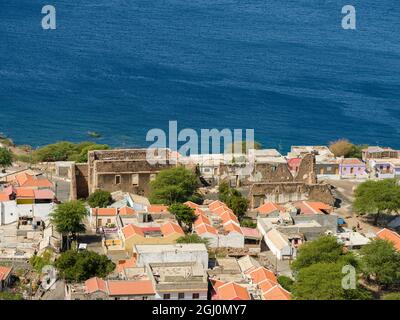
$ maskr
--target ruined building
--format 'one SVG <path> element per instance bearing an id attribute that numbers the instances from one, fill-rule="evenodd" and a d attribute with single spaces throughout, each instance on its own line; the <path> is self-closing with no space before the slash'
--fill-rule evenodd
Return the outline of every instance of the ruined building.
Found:
<path id="1" fill-rule="evenodd" d="M 117 191 L 130 192 L 136 194 L 147 196 L 149 192 L 149 182 L 153 180 L 160 171 L 175 165 L 170 159 L 171 153 L 167 150 L 155 150 L 153 159 L 159 160 L 155 163 L 150 163 L 147 158 L 147 153 L 148 149 L 121 149 L 116 150 L 90 151 L 88 155 L 88 162 L 84 164 L 73 164 L 72 169 L 71 198 L 76 199 L 85 198 L 90 194 L 99 189 L 111 192 Z"/>

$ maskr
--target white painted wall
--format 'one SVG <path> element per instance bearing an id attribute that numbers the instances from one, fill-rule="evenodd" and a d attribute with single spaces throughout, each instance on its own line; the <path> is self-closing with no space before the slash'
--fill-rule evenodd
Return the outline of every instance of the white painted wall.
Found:
<path id="1" fill-rule="evenodd" d="M 196 251 L 190 252 L 186 251 L 182 252 L 178 251 L 162 251 L 162 246 L 159 245 L 160 251 L 156 252 L 147 252 L 139 255 L 136 264 L 138 267 L 142 267 L 150 263 L 163 263 L 186 262 L 197 262 L 197 261 L 201 263 L 205 269 L 208 269 L 208 254 L 207 250 L 201 251 Z"/>
<path id="2" fill-rule="evenodd" d="M 0 225 L 9 224 L 17 221 L 19 217 L 23 216 L 34 217 L 32 216 L 44 218 L 48 217 L 50 213 L 54 210 L 56 206 L 54 203 L 36 204 L 23 204 L 17 205 L 15 201 L 7 201 L 3 202 L 0 202 Z"/>
<path id="3" fill-rule="evenodd" d="M 179 293 L 180 292 L 164 292 L 170 294 L 170 300 L 193 300 L 193 293 L 198 293 L 199 295 L 199 299 L 194 299 L 197 300 L 207 300 L 207 291 L 184 291 L 185 295 L 184 299 L 178 299 Z M 163 292 L 157 292 L 155 298 L 157 300 L 163 300 L 164 294 Z"/>

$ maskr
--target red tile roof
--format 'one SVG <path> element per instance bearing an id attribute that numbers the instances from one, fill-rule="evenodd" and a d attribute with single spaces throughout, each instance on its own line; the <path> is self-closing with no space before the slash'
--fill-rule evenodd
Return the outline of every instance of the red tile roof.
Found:
<path id="1" fill-rule="evenodd" d="M 378 238 L 386 240 L 392 243 L 394 243 L 393 244 L 397 251 L 400 251 L 400 235 L 397 233 L 388 229 L 385 228 L 376 233 Z"/>
<path id="2" fill-rule="evenodd" d="M 328 213 L 332 211 L 332 207 L 326 204 L 321 202 L 303 201 L 298 201 L 300 202 L 295 202 L 294 205 L 297 209 L 299 209 L 302 214 L 323 214 L 326 212 Z"/>
<path id="3" fill-rule="evenodd" d="M 218 200 L 216 200 L 214 201 L 208 205 L 209 210 L 213 211 L 214 210 L 221 206 L 226 206 L 226 204 Z"/>
<path id="4" fill-rule="evenodd" d="M 28 173 L 22 173 L 17 175 L 16 174 L 15 180 L 16 184 L 20 187 L 41 188 L 51 188 L 54 186 L 53 185 L 48 179 L 44 178 L 39 178 L 35 176 L 27 174 Z"/>
<path id="5" fill-rule="evenodd" d="M 168 213 L 168 206 L 162 205 L 150 205 L 149 207 L 148 205 L 147 211 L 150 213 Z"/>
<path id="6" fill-rule="evenodd" d="M 218 296 L 218 300 L 250 300 L 250 296 L 248 292 L 247 288 L 244 287 L 238 284 L 233 282 L 230 282 L 225 284 L 218 287 L 217 292 Z"/>
<path id="7" fill-rule="evenodd" d="M 92 211 L 92 215 L 95 216 L 116 216 L 117 214 L 117 208 L 93 208 Z"/>
<path id="8" fill-rule="evenodd" d="M 130 224 L 126 226 L 122 229 L 122 231 L 124 235 L 125 239 L 128 239 L 132 237 L 132 236 L 139 235 L 143 237 L 144 237 L 144 233 L 142 229 L 142 228 L 133 224 Z"/>
<path id="9" fill-rule="evenodd" d="M 131 257 L 130 259 L 126 260 L 121 260 L 118 262 L 117 269 L 118 272 L 122 272 L 125 268 L 132 268 L 136 266 L 136 263 L 137 261 L 135 257 Z"/>
<path id="10" fill-rule="evenodd" d="M 271 271 L 263 267 L 259 267 L 259 268 L 249 273 L 253 283 L 255 284 L 259 284 L 267 280 L 275 284 L 279 283 L 278 282 L 276 277 L 274 273 Z"/>
<path id="11" fill-rule="evenodd" d="M 213 227 L 209 225 L 205 224 L 200 224 L 202 225 L 195 226 L 195 231 L 198 235 L 202 235 L 206 233 L 214 234 L 216 235 L 218 234 L 217 230 Z"/>
<path id="12" fill-rule="evenodd" d="M 137 281 L 107 281 L 109 294 L 111 296 L 133 296 L 140 295 L 138 296 L 154 295 L 155 293 L 152 282 L 149 280 L 141 280 Z"/>
<path id="13" fill-rule="evenodd" d="M 193 209 L 199 208 L 199 205 L 191 201 L 188 201 L 184 203 L 185 205 L 191 207 Z"/>
<path id="14" fill-rule="evenodd" d="M 16 197 L 19 198 L 34 199 L 35 197 L 34 190 L 30 188 L 29 188 L 20 187 L 16 188 Z"/>
<path id="15" fill-rule="evenodd" d="M 289 292 L 284 289 L 279 285 L 277 285 L 263 292 L 263 299 L 266 300 L 291 300 L 292 296 Z"/>
<path id="16" fill-rule="evenodd" d="M 230 233 L 231 232 L 235 232 L 243 235 L 243 233 L 240 227 L 241 226 L 239 226 L 233 222 L 228 222 L 228 223 L 224 225 L 224 229 L 225 231 Z"/>
<path id="17" fill-rule="evenodd" d="M 34 195 L 35 199 L 52 200 L 55 198 L 55 195 L 53 191 L 49 189 L 41 189 L 39 190 L 34 190 Z"/>
<path id="18" fill-rule="evenodd" d="M 104 280 L 97 277 L 96 277 L 86 280 L 85 282 L 86 292 L 89 293 L 93 293 L 99 291 L 101 291 L 107 293 L 107 286 L 105 281 Z"/>
<path id="19" fill-rule="evenodd" d="M 1 266 L 0 267 L 0 281 L 2 281 L 6 280 L 9 275 L 11 274 L 12 268 Z"/>
<path id="20" fill-rule="evenodd" d="M 279 212 L 284 210 L 283 207 L 275 203 L 271 202 L 267 202 L 265 203 L 256 209 L 256 211 L 260 214 L 267 215 L 272 213 Z"/>
<path id="21" fill-rule="evenodd" d="M 120 208 L 119 210 L 119 214 L 122 215 L 134 215 L 136 212 L 133 208 L 129 207 L 125 206 L 127 207 Z"/>
<path id="22" fill-rule="evenodd" d="M 171 236 L 169 235 L 175 234 L 179 234 L 183 236 L 184 236 L 184 232 L 181 227 L 177 224 L 172 222 L 167 222 L 161 226 L 161 231 L 164 237 Z"/>

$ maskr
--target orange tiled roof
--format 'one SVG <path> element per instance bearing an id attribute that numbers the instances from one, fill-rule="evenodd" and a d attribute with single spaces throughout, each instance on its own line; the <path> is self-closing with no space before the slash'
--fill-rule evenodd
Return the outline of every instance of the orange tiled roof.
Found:
<path id="1" fill-rule="evenodd" d="M 146 295 L 154 295 L 155 293 L 152 282 L 149 280 L 140 280 L 138 281 L 108 281 L 108 287 L 109 295 L 114 296 L 125 296 Z"/>
<path id="2" fill-rule="evenodd" d="M 209 210 L 213 211 L 214 210 L 221 206 L 226 206 L 226 204 L 218 200 L 216 200 L 214 201 L 208 205 Z"/>
<path id="3" fill-rule="evenodd" d="M 99 216 L 116 216 L 117 214 L 117 208 L 93 208 L 92 211 L 92 215 L 94 216 L 98 215 Z"/>
<path id="4" fill-rule="evenodd" d="M 194 212 L 195 216 L 196 215 L 204 214 L 203 215 L 205 214 L 204 210 L 200 209 L 201 208 L 196 208 Z"/>
<path id="5" fill-rule="evenodd" d="M 267 202 L 265 203 L 256 209 L 256 210 L 259 214 L 263 214 L 267 215 L 275 212 L 279 212 L 283 210 L 283 207 L 275 203 L 271 202 Z"/>
<path id="6" fill-rule="evenodd" d="M 259 267 L 259 268 L 249 273 L 253 283 L 255 284 L 259 284 L 267 280 L 271 282 L 272 283 L 277 284 L 278 282 L 276 277 L 274 273 L 271 271 L 263 267 Z"/>
<path id="7" fill-rule="evenodd" d="M 220 215 L 220 218 L 223 220 L 223 224 L 230 222 L 234 222 L 238 224 L 239 224 L 239 221 L 236 215 L 235 215 L 231 212 L 227 211 Z"/>
<path id="8" fill-rule="evenodd" d="M 4 193 L 0 193 L 0 202 L 4 201 L 8 201 L 10 200 L 10 196 L 9 195 Z"/>
<path id="9" fill-rule="evenodd" d="M 275 285 L 275 286 L 265 291 L 264 291 L 262 295 L 264 300 L 291 300 L 291 296 L 290 292 L 289 292 L 284 289 L 279 285 Z"/>
<path id="10" fill-rule="evenodd" d="M 107 293 L 107 286 L 105 281 L 104 280 L 97 277 L 92 277 L 94 278 L 89 279 L 86 281 L 85 282 L 86 292 L 89 293 L 93 293 L 98 291 L 102 291 Z"/>
<path id="11" fill-rule="evenodd" d="M 6 280 L 9 275 L 11 274 L 12 268 L 1 266 L 0 267 L 0 281 L 2 281 Z"/>
<path id="12" fill-rule="evenodd" d="M 210 221 L 205 215 L 201 214 L 200 213 L 194 223 L 194 226 L 198 226 L 202 224 L 206 224 L 211 225 L 211 222 Z"/>
<path id="13" fill-rule="evenodd" d="M 136 266 L 136 258 L 134 257 L 129 258 L 131 259 L 125 260 L 121 260 L 118 262 L 117 269 L 118 272 L 122 272 L 125 268 L 132 268 Z"/>
<path id="14" fill-rule="evenodd" d="M 301 211 L 302 214 L 324 214 L 324 211 L 329 212 L 332 210 L 332 207 L 326 204 L 321 202 L 303 201 L 299 201 L 294 203 L 294 206 Z"/>
<path id="15" fill-rule="evenodd" d="M 168 206 L 162 205 L 149 205 L 147 209 L 149 213 L 168 213 Z"/>
<path id="16" fill-rule="evenodd" d="M 184 233 L 182 229 L 178 224 L 172 222 L 168 222 L 164 224 L 163 224 L 160 229 L 164 237 L 170 236 L 171 235 L 175 233 L 179 234 L 184 235 Z"/>
<path id="17" fill-rule="evenodd" d="M 245 287 L 241 286 L 236 283 L 232 282 L 229 282 L 217 288 L 218 295 L 218 299 L 221 300 L 250 300 L 250 296 L 247 289 Z"/>
<path id="18" fill-rule="evenodd" d="M 124 235 L 125 239 L 128 239 L 132 237 L 132 236 L 139 235 L 143 237 L 144 237 L 144 234 L 141 228 L 138 226 L 131 224 L 130 224 L 126 226 L 122 229 L 122 231 Z"/>
<path id="19" fill-rule="evenodd" d="M 224 225 L 224 227 L 223 227 L 225 231 L 230 233 L 231 232 L 235 232 L 243 235 L 243 233 L 241 229 L 238 225 L 231 221 Z"/>
<path id="20" fill-rule="evenodd" d="M 400 235 L 397 233 L 388 229 L 385 228 L 376 233 L 378 238 L 386 240 L 392 243 L 394 243 L 393 244 L 397 251 L 400 251 Z"/>
<path id="21" fill-rule="evenodd" d="M 364 165 L 364 164 L 360 159 L 356 158 L 344 158 L 341 163 L 344 165 Z"/>
<path id="22" fill-rule="evenodd" d="M 191 201 L 188 201 L 184 203 L 185 205 L 193 209 L 195 209 L 199 207 L 199 205 Z"/>
<path id="23" fill-rule="evenodd" d="M 210 225 L 204 224 L 200 224 L 202 225 L 195 226 L 195 230 L 198 235 L 203 235 L 201 234 L 209 233 L 217 235 L 218 233 L 216 229 Z"/>
<path id="24" fill-rule="evenodd" d="M 230 212 L 233 213 L 233 212 L 230 208 L 225 205 L 221 206 L 213 210 L 211 210 L 213 213 L 220 216 L 226 212 Z"/>
<path id="25" fill-rule="evenodd" d="M 126 206 L 124 207 L 119 209 L 119 214 L 122 215 L 132 215 L 136 213 L 136 212 L 133 208 Z"/>
<path id="26" fill-rule="evenodd" d="M 26 173 L 21 173 L 17 175 L 16 174 L 15 180 L 18 186 L 21 187 L 42 188 L 51 188 L 54 186 L 53 185 L 48 179 L 44 178 L 37 178 L 36 176 L 30 175 Z"/>
<path id="27" fill-rule="evenodd" d="M 22 187 L 18 187 L 17 189 L 16 187 L 16 194 L 17 198 L 24 198 L 33 199 L 35 198 L 34 191 L 33 189 L 29 188 Z"/>

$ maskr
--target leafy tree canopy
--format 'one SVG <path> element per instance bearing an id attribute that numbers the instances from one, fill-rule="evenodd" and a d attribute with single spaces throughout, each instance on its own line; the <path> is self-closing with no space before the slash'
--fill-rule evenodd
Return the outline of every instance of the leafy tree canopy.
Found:
<path id="1" fill-rule="evenodd" d="M 234 143 L 228 144 L 225 151 L 228 153 L 235 153 L 235 151 L 239 151 L 239 153 L 247 153 L 247 152 L 250 148 L 253 148 L 257 150 L 262 149 L 262 144 L 256 141 L 254 141 L 254 143 L 253 147 L 249 144 L 248 144 L 246 140 L 242 141 L 239 141 Z"/>
<path id="2" fill-rule="evenodd" d="M 242 195 L 238 190 L 229 187 L 228 183 L 224 182 L 222 182 L 219 186 L 218 190 L 219 192 L 219 200 L 223 202 L 240 218 L 242 218 L 246 213 L 248 209 L 249 201 L 244 197 Z"/>
<path id="3" fill-rule="evenodd" d="M 376 225 L 381 213 L 388 213 L 397 212 L 400 208 L 400 187 L 395 179 L 385 179 L 376 181 L 370 180 L 363 183 L 358 186 L 355 192 L 355 200 L 353 204 L 353 207 L 358 214 L 371 214 L 375 215 L 375 219 L 374 224 Z"/>
<path id="4" fill-rule="evenodd" d="M 13 157 L 13 155 L 11 151 L 10 151 L 6 148 L 1 148 L 0 146 L 0 168 L 4 168 L 8 167 L 12 165 Z"/>
<path id="5" fill-rule="evenodd" d="M 36 162 L 42 162 L 67 161 L 87 162 L 87 157 L 88 151 L 93 150 L 105 150 L 111 148 L 107 145 L 103 144 L 97 144 L 93 142 L 82 142 L 77 144 L 69 142 L 64 141 L 44 146 L 36 150 L 33 155 Z"/>
<path id="6" fill-rule="evenodd" d="M 293 294 L 296 300 L 345 300 L 372 299 L 370 293 L 357 286 L 355 289 L 345 289 L 341 282 L 344 276 L 342 269 L 344 265 L 343 262 L 335 262 L 331 263 L 319 262 L 301 269 L 296 278 L 296 281 L 293 286 Z"/>
<path id="7" fill-rule="evenodd" d="M 374 279 L 378 284 L 386 286 L 395 285 L 400 284 L 400 253 L 396 251 L 392 243 L 381 239 L 375 239 L 363 247 L 360 252 L 361 256 L 361 264 L 363 273 L 368 277 Z"/>
<path id="8" fill-rule="evenodd" d="M 180 226 L 186 226 L 189 231 L 191 231 L 192 227 L 192 225 L 196 219 L 197 218 L 195 214 L 194 213 L 194 209 L 190 208 L 190 207 L 180 203 L 176 203 L 169 206 L 169 212 L 174 215 L 178 222 Z"/>
<path id="9" fill-rule="evenodd" d="M 193 201 L 198 196 L 197 191 L 199 184 L 198 179 L 195 173 L 181 166 L 163 170 L 158 174 L 155 180 L 151 182 L 151 193 L 149 198 L 151 203 L 158 204 L 166 204 L 168 205 L 176 203 L 182 203 L 189 200 Z"/>
<path id="10" fill-rule="evenodd" d="M 394 292 L 386 294 L 381 297 L 381 300 L 400 300 L 400 292 Z"/>
<path id="11" fill-rule="evenodd" d="M 183 244 L 192 243 L 203 243 L 206 245 L 208 245 L 208 243 L 207 239 L 204 239 L 199 236 L 196 234 L 188 234 L 177 239 L 177 243 Z"/>
<path id="12" fill-rule="evenodd" d="M 115 269 L 115 264 L 104 255 L 101 255 L 95 252 L 84 250 L 85 251 L 68 250 L 60 255 L 60 256 L 55 262 L 55 266 L 65 280 L 72 282 L 81 282 L 96 276 L 102 278 L 106 277 L 109 274 Z"/>
<path id="13" fill-rule="evenodd" d="M 51 215 L 51 220 L 54 224 L 57 231 L 63 234 L 74 234 L 85 231 L 85 227 L 83 223 L 83 219 L 87 216 L 88 213 L 83 202 L 78 200 L 67 202 L 58 205 Z"/>
<path id="14" fill-rule="evenodd" d="M 87 201 L 90 207 L 93 208 L 99 207 L 100 208 L 105 208 L 112 204 L 113 200 L 110 192 L 102 190 L 97 190 L 89 196 Z"/>
<path id="15" fill-rule="evenodd" d="M 299 271 L 302 269 L 310 266 L 317 263 L 334 263 L 340 260 L 345 260 L 352 265 L 356 265 L 354 257 L 350 254 L 344 254 L 343 247 L 342 245 L 338 243 L 336 238 L 332 236 L 322 236 L 317 239 L 306 243 L 301 246 L 298 252 L 296 260 L 292 264 L 292 269 L 295 271 Z"/>
<path id="16" fill-rule="evenodd" d="M 361 159 L 362 157 L 362 149 L 366 148 L 369 146 L 367 145 L 356 145 L 350 142 L 349 140 L 345 139 L 339 139 L 329 144 L 329 148 L 334 155 L 338 157 L 354 158 L 358 158 Z"/>

